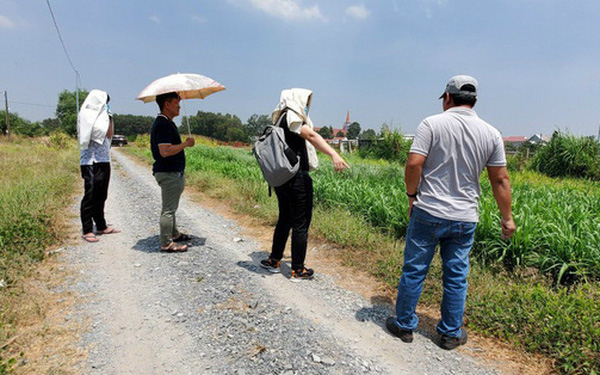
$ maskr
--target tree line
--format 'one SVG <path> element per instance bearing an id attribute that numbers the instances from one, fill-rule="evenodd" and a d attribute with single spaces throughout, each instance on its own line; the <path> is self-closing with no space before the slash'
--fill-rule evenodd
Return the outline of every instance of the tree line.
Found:
<path id="1" fill-rule="evenodd" d="M 182 124 L 189 122 L 192 133 L 209 137 L 226 142 L 251 142 L 262 133 L 265 127 L 271 123 L 270 116 L 263 114 L 253 114 L 244 124 L 241 119 L 235 115 L 199 111 L 194 115 L 182 118 Z M 77 135 L 77 96 L 75 91 L 64 90 L 59 94 L 54 118 L 49 118 L 35 123 L 21 117 L 16 113 L 9 113 L 9 118 L 11 133 L 31 137 L 48 135 L 55 132 L 63 132 L 72 137 Z M 127 136 L 132 140 L 139 134 L 145 134 L 150 132 L 154 120 L 154 116 L 144 116 L 128 114 L 113 114 L 116 133 Z M 357 139 L 361 133 L 360 123 L 355 122 L 350 125 L 347 135 L 349 139 Z M 321 128 L 319 132 L 327 139 L 332 139 L 334 135 L 332 126 L 326 126 Z M 90 91 L 84 90 L 79 90 L 79 108 L 83 103 Z M 376 138 L 376 133 L 370 129 L 362 133 L 367 137 Z M 4 135 L 7 131 L 5 121 L 0 121 L 0 130 Z M 4 111 L 0 111 L 0 119 L 4 119 Z"/>

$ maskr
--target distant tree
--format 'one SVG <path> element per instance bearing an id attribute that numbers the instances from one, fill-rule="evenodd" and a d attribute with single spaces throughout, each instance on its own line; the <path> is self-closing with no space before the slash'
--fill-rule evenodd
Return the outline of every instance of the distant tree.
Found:
<path id="1" fill-rule="evenodd" d="M 380 133 L 378 134 L 382 137 L 386 134 L 391 132 L 391 128 L 390 127 L 387 123 L 383 123 L 381 126 Z"/>
<path id="2" fill-rule="evenodd" d="M 353 122 L 348 128 L 347 135 L 348 139 L 357 139 L 361 131 L 361 127 L 359 123 L 357 122 Z"/>
<path id="3" fill-rule="evenodd" d="M 366 147 L 362 147 L 359 149 L 359 153 L 362 157 L 376 159 L 382 159 L 404 163 L 406 162 L 412 141 L 404 139 L 403 135 L 400 131 L 394 130 L 392 131 L 383 132 L 383 136 L 370 146 Z"/>
<path id="4" fill-rule="evenodd" d="M 9 122 L 10 126 L 11 134 L 18 134 L 33 137 L 31 136 L 41 135 L 42 133 L 39 123 L 32 123 L 28 120 L 21 117 L 16 113 L 11 113 L 9 110 Z M 5 111 L 0 111 L 0 129 L 3 135 L 7 135 L 7 131 L 5 119 Z"/>
<path id="5" fill-rule="evenodd" d="M 154 119 L 154 117 L 150 116 L 144 116 L 125 114 L 127 115 L 115 114 L 114 113 L 113 118 L 115 130 L 115 134 L 131 136 L 142 134 L 150 133 Z"/>
<path id="6" fill-rule="evenodd" d="M 199 111 L 195 116 L 190 116 L 189 120 L 192 133 L 202 135 L 224 141 L 233 141 L 248 142 L 249 140 L 247 133 L 241 121 L 236 115 L 216 113 Z M 236 130 L 229 130 L 232 129 L 241 129 L 241 132 Z"/>
<path id="7" fill-rule="evenodd" d="M 344 132 L 340 130 L 340 132 L 339 130 L 335 136 L 338 138 L 342 138 L 346 137 L 346 133 L 345 135 Z"/>
<path id="8" fill-rule="evenodd" d="M 333 137 L 333 130 L 331 126 L 327 127 L 326 125 L 318 130 L 318 133 L 325 139 L 332 139 Z"/>
<path id="9" fill-rule="evenodd" d="M 60 129 L 61 124 L 59 119 L 55 118 L 48 118 L 43 120 L 42 120 L 41 124 L 44 134 L 48 135 L 49 134 L 59 129 Z"/>
<path id="10" fill-rule="evenodd" d="M 367 139 L 372 140 L 377 138 L 377 136 L 376 132 L 372 129 L 368 129 L 364 131 L 359 135 L 359 139 Z"/>
<path id="11" fill-rule="evenodd" d="M 226 135 L 225 140 L 229 142 L 233 142 L 237 141 L 246 142 L 248 141 L 248 136 L 244 129 L 242 128 L 232 127 L 228 127 Z"/>
<path id="12" fill-rule="evenodd" d="M 77 92 L 65 90 L 59 94 L 59 96 L 55 114 L 61 124 L 62 129 L 68 134 L 75 137 L 77 133 L 77 116 L 76 93 Z M 88 95 L 88 90 L 79 90 L 79 109 Z"/>
<path id="13" fill-rule="evenodd" d="M 259 136 L 261 135 L 265 127 L 272 123 L 268 115 L 262 115 L 254 114 L 249 118 L 248 118 L 247 122 L 244 126 L 246 132 L 248 137 Z"/>

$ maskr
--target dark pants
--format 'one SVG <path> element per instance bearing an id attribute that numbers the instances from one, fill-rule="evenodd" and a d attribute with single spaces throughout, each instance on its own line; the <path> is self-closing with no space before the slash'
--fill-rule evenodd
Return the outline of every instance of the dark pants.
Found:
<path id="1" fill-rule="evenodd" d="M 292 232 L 292 240 L 291 244 L 292 260 L 292 269 L 296 270 L 303 267 L 306 255 L 307 247 L 308 232 L 312 218 L 313 200 L 313 187 L 312 180 L 308 173 L 301 171 L 287 183 L 274 189 L 278 198 L 279 212 L 279 217 L 274 231 L 271 258 L 277 260 L 281 260 L 291 228 Z"/>
<path id="2" fill-rule="evenodd" d="M 95 163 L 92 165 L 81 165 L 81 175 L 84 180 L 84 186 L 85 192 L 81 202 L 80 211 L 83 233 L 89 233 L 93 232 L 93 225 L 95 222 L 97 231 L 104 231 L 107 227 L 104 215 L 105 202 L 107 198 L 110 175 L 110 163 Z"/>

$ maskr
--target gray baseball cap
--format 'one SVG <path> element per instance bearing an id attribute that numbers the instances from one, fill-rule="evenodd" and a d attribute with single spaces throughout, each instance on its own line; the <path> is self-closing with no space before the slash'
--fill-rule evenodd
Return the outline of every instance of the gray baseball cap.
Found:
<path id="1" fill-rule="evenodd" d="M 456 75 L 450 79 L 447 83 L 444 93 L 438 99 L 444 98 L 443 97 L 446 92 L 450 94 L 459 94 L 471 96 L 476 97 L 477 95 L 478 83 L 476 79 L 470 76 L 466 75 Z M 466 85 L 472 85 L 475 89 L 475 91 L 469 90 L 461 90 Z"/>

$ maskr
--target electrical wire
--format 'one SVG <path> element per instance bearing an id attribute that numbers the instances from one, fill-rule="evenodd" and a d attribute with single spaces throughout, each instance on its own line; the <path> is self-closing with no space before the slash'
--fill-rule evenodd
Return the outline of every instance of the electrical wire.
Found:
<path id="1" fill-rule="evenodd" d="M 50 0 L 46 0 L 46 1 L 56 29 L 58 34 L 58 36 L 64 51 L 71 66 L 76 75 L 76 113 L 79 117 L 79 94 L 81 82 L 80 78 L 80 74 L 74 66 L 64 42 L 54 14 L 50 4 Z"/>
<path id="2" fill-rule="evenodd" d="M 16 101 L 12 100 L 11 103 L 15 104 L 28 105 L 32 106 L 49 107 L 53 108 L 56 106 L 51 105 L 35 103 L 31 103 L 25 102 Z"/>
<path id="3" fill-rule="evenodd" d="M 49 0 L 46 0 L 50 13 L 57 31 L 58 35 L 60 41 L 67 58 L 72 68 L 78 77 L 79 77 L 79 73 L 77 70 L 74 66 L 64 42 L 57 22 L 54 14 L 50 4 Z"/>

